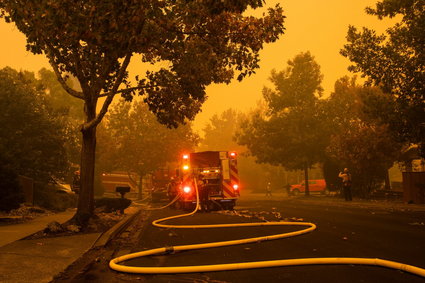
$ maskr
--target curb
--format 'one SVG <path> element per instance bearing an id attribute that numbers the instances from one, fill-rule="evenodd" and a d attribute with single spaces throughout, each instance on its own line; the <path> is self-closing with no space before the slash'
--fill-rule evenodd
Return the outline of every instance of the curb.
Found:
<path id="1" fill-rule="evenodd" d="M 127 216 L 116 224 L 111 228 L 107 231 L 101 234 L 97 240 L 94 243 L 91 248 L 97 248 L 105 246 L 112 239 L 122 232 L 126 228 L 127 228 L 134 218 L 140 214 L 142 209 L 138 207 L 138 210 L 133 214 Z"/>

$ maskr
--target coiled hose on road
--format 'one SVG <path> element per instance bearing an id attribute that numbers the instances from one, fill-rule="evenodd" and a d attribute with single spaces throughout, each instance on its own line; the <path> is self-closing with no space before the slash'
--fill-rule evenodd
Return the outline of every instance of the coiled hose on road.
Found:
<path id="1" fill-rule="evenodd" d="M 378 266 L 405 271 L 420 276 L 425 277 L 425 269 L 414 266 L 392 261 L 375 258 L 351 258 L 347 257 L 337 258 L 309 258 L 263 261 L 209 265 L 187 266 L 161 267 L 139 267 L 127 266 L 119 264 L 124 261 L 140 257 L 190 250 L 202 249 L 252 243 L 262 241 L 281 239 L 308 233 L 316 229 L 316 224 L 305 222 L 271 222 L 249 223 L 226 224 L 204 225 L 179 225 L 159 224 L 162 222 L 173 219 L 189 216 L 195 214 L 199 208 L 199 197 L 197 185 L 195 183 L 197 202 L 195 209 L 190 213 L 163 218 L 152 222 L 153 226 L 164 228 L 175 228 L 179 229 L 194 228 L 217 228 L 240 227 L 275 226 L 299 226 L 308 227 L 301 230 L 285 233 L 245 239 L 176 246 L 158 248 L 135 253 L 129 254 L 112 259 L 109 263 L 110 268 L 117 271 L 129 273 L 148 274 L 166 274 L 189 273 L 235 270 L 276 267 L 303 265 L 336 265 L 345 264 Z M 171 203 L 163 207 L 167 207 L 177 200 L 177 196 Z"/>

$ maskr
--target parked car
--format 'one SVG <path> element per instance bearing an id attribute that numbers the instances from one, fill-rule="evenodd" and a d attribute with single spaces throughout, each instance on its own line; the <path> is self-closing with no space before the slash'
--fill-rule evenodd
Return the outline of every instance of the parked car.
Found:
<path id="1" fill-rule="evenodd" d="M 49 182 L 56 190 L 56 192 L 61 193 L 67 193 L 74 194 L 74 193 L 71 188 L 71 185 L 69 184 L 67 184 L 61 180 L 57 179 L 58 178 L 51 177 L 51 179 Z"/>
<path id="2" fill-rule="evenodd" d="M 326 183 L 324 179 L 319 179 L 315 180 L 309 180 L 309 192 L 312 193 L 319 193 L 324 194 L 327 192 L 327 188 Z M 291 186 L 290 193 L 293 195 L 297 195 L 305 192 L 305 181 L 303 181 L 299 184 L 295 184 Z"/>

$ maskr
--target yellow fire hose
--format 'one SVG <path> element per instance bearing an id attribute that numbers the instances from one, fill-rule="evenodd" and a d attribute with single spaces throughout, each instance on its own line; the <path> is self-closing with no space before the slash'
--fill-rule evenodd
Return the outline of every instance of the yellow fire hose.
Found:
<path id="1" fill-rule="evenodd" d="M 135 267 L 122 265 L 118 263 L 135 258 L 179 251 L 202 249 L 244 244 L 291 237 L 307 233 L 316 229 L 316 225 L 312 223 L 302 222 L 271 222 L 249 223 L 226 224 L 204 225 L 175 225 L 159 224 L 162 222 L 169 220 L 192 215 L 199 209 L 199 197 L 197 185 L 195 179 L 195 185 L 197 201 L 195 209 L 190 213 L 168 217 L 152 221 L 152 225 L 163 228 L 217 228 L 240 227 L 269 226 L 307 226 L 308 228 L 292 232 L 244 239 L 197 244 L 157 248 L 140 252 L 129 254 L 112 259 L 109 263 L 110 268 L 117 271 L 129 273 L 150 274 L 167 274 L 190 273 L 250 269 L 260 268 L 290 266 L 301 265 L 336 265 L 345 264 L 378 266 L 405 271 L 420 276 L 425 277 L 425 269 L 414 266 L 392 261 L 375 258 L 350 258 L 346 257 L 338 258 L 307 258 L 264 261 L 236 263 L 209 265 L 187 266 L 161 267 Z M 170 204 L 164 207 L 169 206 L 177 200 L 178 195 Z"/>

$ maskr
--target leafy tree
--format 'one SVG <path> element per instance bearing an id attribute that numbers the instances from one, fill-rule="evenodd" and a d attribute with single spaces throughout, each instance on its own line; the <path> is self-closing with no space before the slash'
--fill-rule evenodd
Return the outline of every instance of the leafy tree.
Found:
<path id="1" fill-rule="evenodd" d="M 45 97 L 46 102 L 51 106 L 53 110 L 63 114 L 62 116 L 64 120 L 66 133 L 64 136 L 66 140 L 65 145 L 68 160 L 75 165 L 80 163 L 80 157 L 81 139 L 79 133 L 79 127 L 84 120 L 83 105 L 82 101 L 71 96 L 65 91 L 57 79 L 55 74 L 53 71 L 43 68 L 38 72 L 38 76 L 46 91 Z M 72 182 L 73 172 L 69 172 L 67 181 Z M 74 85 L 72 78 L 68 78 L 67 82 L 70 86 Z"/>
<path id="2" fill-rule="evenodd" d="M 246 147 L 237 144 L 235 137 L 241 123 L 245 118 L 244 114 L 233 109 L 227 109 L 220 114 L 216 114 L 211 117 L 209 121 L 203 129 L 204 137 L 201 141 L 199 147 L 200 152 L 209 150 L 218 151 L 236 151 L 238 156 L 238 169 L 240 181 L 243 186 L 241 189 L 259 190 L 265 184 L 264 176 L 266 175 L 267 171 L 263 164 L 257 164 L 252 156 L 248 156 Z"/>
<path id="3" fill-rule="evenodd" d="M 273 71 L 270 80 L 274 85 L 274 89 L 264 88 L 263 93 L 266 103 L 265 112 L 258 111 L 251 116 L 250 120 L 243 124 L 238 139 L 239 144 L 246 145 L 259 162 L 269 163 L 275 165 L 280 165 L 288 169 L 301 169 L 305 171 L 306 189 L 305 193 L 309 196 L 308 181 L 308 169 L 314 164 L 321 160 L 326 143 L 323 124 L 321 118 L 321 102 L 318 97 L 322 92 L 320 67 L 309 52 L 298 54 L 293 60 L 288 60 L 288 67 L 280 72 Z"/>
<path id="4" fill-rule="evenodd" d="M 234 135 L 238 129 L 240 121 L 242 120 L 243 114 L 231 108 L 219 114 L 214 114 L 210 119 L 209 123 L 207 123 L 203 130 L 204 134 L 204 137 L 201 142 L 200 150 L 235 150 L 241 153 L 242 149 L 234 140 Z"/>
<path id="5" fill-rule="evenodd" d="M 253 73 L 258 66 L 259 52 L 265 43 L 274 42 L 283 31 L 283 10 L 278 5 L 261 18 L 241 15 L 248 8 L 258 8 L 264 5 L 263 0 L 219 1 L 206 1 L 118 0 L 108 1 L 92 0 L 26 1 L 2 0 L 0 4 L 0 12 L 7 22 L 13 22 L 27 36 L 27 49 L 34 53 L 44 53 L 49 59 L 58 79 L 69 94 L 84 101 L 85 121 L 81 128 L 83 138 L 81 158 L 81 187 L 77 213 L 74 219 L 84 225 L 93 214 L 94 206 L 93 189 L 96 137 L 96 127 L 101 122 L 116 94 L 120 94 L 130 101 L 136 92 L 143 96 L 151 111 L 155 113 L 161 123 L 174 126 L 188 118 L 192 119 L 199 110 L 205 99 L 205 87 L 211 83 L 231 82 L 236 68 L 239 80 Z M 142 62 L 150 64 L 164 62 L 159 69 L 148 70 L 143 77 L 136 76 L 137 85 L 131 85 L 127 69 L 133 54 L 141 54 Z M 67 73 L 76 77 L 81 87 L 80 92 L 66 84 Z M 101 97 L 105 98 L 99 112 L 95 111 Z"/>
<path id="6" fill-rule="evenodd" d="M 340 162 L 338 163 L 350 168 L 353 178 L 353 188 L 355 193 L 365 198 L 384 181 L 387 171 L 398 157 L 399 151 L 396 149 L 401 147 L 396 143 L 390 134 L 386 125 L 373 125 L 364 123 L 360 121 L 351 121 L 350 128 L 338 135 L 332 136 L 328 151 L 332 157 Z"/>
<path id="7" fill-rule="evenodd" d="M 46 90 L 46 99 L 53 109 L 56 110 L 65 112 L 69 118 L 81 124 L 84 119 L 83 105 L 82 101 L 76 98 L 71 96 L 67 93 L 59 82 L 54 72 L 45 68 L 43 68 L 38 71 L 38 76 L 40 80 L 44 86 Z M 72 78 L 67 79 L 67 84 L 71 87 L 75 87 Z"/>
<path id="8" fill-rule="evenodd" d="M 198 136 L 192 132 L 191 127 L 189 123 L 176 129 L 170 129 L 159 123 L 156 119 L 155 115 L 150 112 L 146 104 L 141 101 L 137 101 L 133 104 L 122 100 L 113 106 L 106 117 L 106 122 L 99 133 L 99 151 L 98 160 L 99 168 L 105 171 L 110 171 L 117 170 L 137 173 L 141 178 L 159 168 L 165 166 L 167 162 L 172 162 L 177 160 L 182 152 L 192 150 L 198 141 Z M 141 186 L 141 180 L 134 181 Z"/>
<path id="9" fill-rule="evenodd" d="M 13 163 L 9 160 L 5 160 L 3 156 L 3 152 L 0 152 L 0 211 L 9 211 L 13 209 L 19 208 L 20 205 L 24 200 L 22 189 L 19 184 L 18 177 L 17 173 L 11 165 Z"/>
<path id="10" fill-rule="evenodd" d="M 355 120 L 375 124 L 388 124 L 389 117 L 393 114 L 395 101 L 389 96 L 382 92 L 378 87 L 362 86 L 357 83 L 357 78 L 345 76 L 336 81 L 334 86 L 334 90 L 328 98 L 324 101 L 325 103 L 323 111 L 325 121 L 329 126 L 331 134 L 338 134 L 345 131 L 351 124 Z M 377 112 L 382 113 L 378 118 L 373 114 Z"/>
<path id="11" fill-rule="evenodd" d="M 381 19 L 387 17 L 392 18 L 398 16 L 402 20 L 387 30 L 385 35 L 377 35 L 375 31 L 367 28 L 358 31 L 355 27 L 350 25 L 347 36 L 347 43 L 341 51 L 342 55 L 346 57 L 354 63 L 349 69 L 354 72 L 360 72 L 368 78 L 368 84 L 374 84 L 382 88 L 384 92 L 390 94 L 396 100 L 395 113 L 388 122 L 395 131 L 399 140 L 425 145 L 425 88 L 425 48 L 425 2 L 421 0 L 402 1 L 398 0 L 385 0 L 378 1 L 375 8 L 367 8 L 366 12 Z M 380 116 L 380 112 L 376 112 L 374 116 Z"/>
<path id="12" fill-rule="evenodd" d="M 2 126 L 0 129 L 0 151 L 5 159 L 12 163 L 8 165 L 18 174 L 25 175 L 41 182 L 47 182 L 52 176 L 61 177 L 65 174 L 68 168 L 68 161 L 64 146 L 65 142 L 66 124 L 62 114 L 54 111 L 50 108 L 45 98 L 45 91 L 41 81 L 35 79 L 34 74 L 27 72 L 18 72 L 8 67 L 0 70 L 0 123 Z"/>
<path id="13" fill-rule="evenodd" d="M 400 153 L 401 146 L 390 134 L 386 117 L 392 113 L 394 101 L 377 87 L 366 87 L 358 85 L 355 78 L 344 77 L 335 82 L 335 90 L 326 101 L 325 108 L 325 120 L 331 130 L 331 136 L 330 144 L 327 149 L 327 156 L 325 165 L 325 174 L 328 178 L 330 184 L 336 184 L 338 171 L 345 167 L 349 167 L 354 180 L 353 189 L 356 194 L 366 196 L 383 181 L 387 171 L 397 159 Z M 380 112 L 381 116 L 378 120 L 372 113 Z"/>

